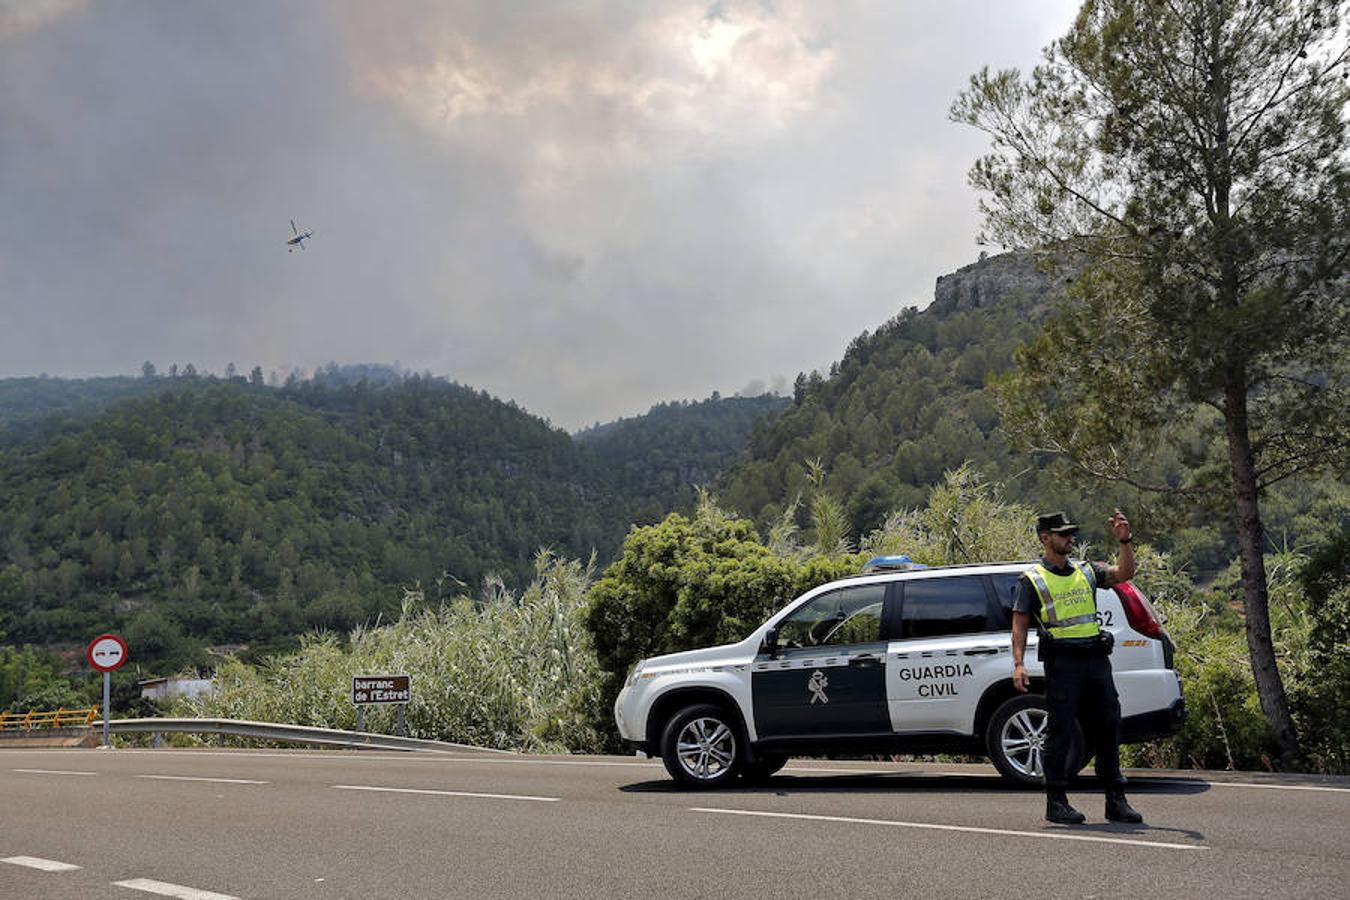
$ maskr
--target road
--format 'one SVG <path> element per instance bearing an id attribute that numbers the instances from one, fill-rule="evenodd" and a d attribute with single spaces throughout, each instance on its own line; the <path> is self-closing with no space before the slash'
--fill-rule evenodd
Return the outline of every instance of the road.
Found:
<path id="1" fill-rule="evenodd" d="M 1047 825 L 1040 795 L 1006 786 L 985 766 L 801 761 L 764 786 L 695 793 L 676 791 L 658 762 L 623 757 L 452 756 L 328 751 L 139 750 L 8 750 L 0 754 L 0 898 L 446 898 L 450 897 L 615 898 L 1035 897 L 1345 897 L 1350 878 L 1350 780 L 1217 773 L 1132 773 L 1132 799 L 1148 820 L 1144 827 L 1104 824 L 1101 797 L 1082 784 L 1070 796 L 1090 818 L 1078 829 Z"/>

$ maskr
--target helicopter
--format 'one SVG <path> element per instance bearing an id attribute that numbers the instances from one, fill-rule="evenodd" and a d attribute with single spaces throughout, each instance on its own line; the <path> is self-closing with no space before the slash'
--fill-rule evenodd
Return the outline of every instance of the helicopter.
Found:
<path id="1" fill-rule="evenodd" d="M 294 247 L 299 246 L 303 251 L 304 247 L 304 240 L 311 238 L 313 234 L 312 230 L 303 233 L 299 232 L 297 226 L 292 218 L 290 222 L 294 236 L 286 241 L 288 248 L 288 253 L 293 251 Z"/>

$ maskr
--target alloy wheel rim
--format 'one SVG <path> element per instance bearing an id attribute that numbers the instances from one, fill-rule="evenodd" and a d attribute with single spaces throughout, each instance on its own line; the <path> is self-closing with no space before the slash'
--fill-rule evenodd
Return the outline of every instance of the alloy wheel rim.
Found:
<path id="1" fill-rule="evenodd" d="M 1021 775 L 1038 778 L 1044 775 L 1043 759 L 1048 729 L 1048 714 L 1044 710 L 1032 708 L 1022 710 L 1012 716 L 1004 723 L 1000 737 L 1003 753 L 1010 766 Z"/>
<path id="2" fill-rule="evenodd" d="M 701 717 L 692 720 L 684 726 L 677 739 L 677 757 L 683 770 L 691 777 L 700 781 L 710 781 L 720 779 L 730 769 L 735 759 L 736 745 L 732 729 L 725 723 L 715 718 Z"/>

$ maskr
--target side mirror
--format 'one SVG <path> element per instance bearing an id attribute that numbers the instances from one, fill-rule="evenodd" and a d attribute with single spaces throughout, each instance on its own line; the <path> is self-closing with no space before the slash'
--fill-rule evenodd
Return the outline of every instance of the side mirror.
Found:
<path id="1" fill-rule="evenodd" d="M 778 632 L 777 628 L 771 628 L 766 631 L 761 649 L 772 658 L 776 656 L 778 651 Z"/>

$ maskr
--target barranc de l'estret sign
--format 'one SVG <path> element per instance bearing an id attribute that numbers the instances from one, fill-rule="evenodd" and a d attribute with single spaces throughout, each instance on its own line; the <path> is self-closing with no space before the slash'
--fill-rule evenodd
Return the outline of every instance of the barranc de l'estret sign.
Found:
<path id="1" fill-rule="evenodd" d="M 411 701 L 410 675 L 377 675 L 375 676 L 354 676 L 352 680 L 352 702 L 357 705 L 388 704 L 405 704 Z"/>

